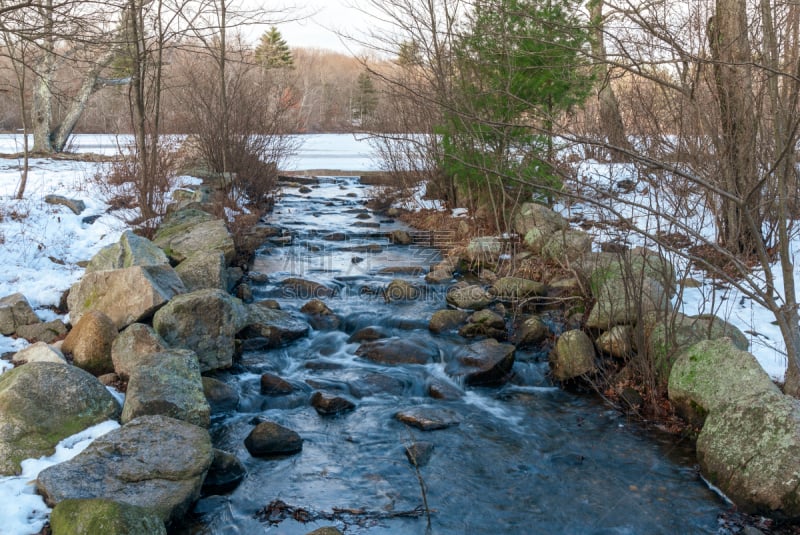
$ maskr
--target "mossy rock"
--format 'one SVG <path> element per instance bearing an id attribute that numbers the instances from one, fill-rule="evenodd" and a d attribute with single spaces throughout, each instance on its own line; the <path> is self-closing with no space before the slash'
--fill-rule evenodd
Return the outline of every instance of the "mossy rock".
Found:
<path id="1" fill-rule="evenodd" d="M 94 376 L 74 366 L 48 362 L 36 362 L 26 364 L 0 375 L 0 474 L 7 475 L 19 473 L 21 460 L 53 454 L 58 442 L 91 426 L 118 417 L 120 408 L 115 399 Z"/>
<path id="2" fill-rule="evenodd" d="M 70 499 L 59 502 L 50 515 L 50 526 L 52 535 L 166 535 L 166 530 L 163 522 L 155 515 L 140 507 L 100 498 L 94 499 Z"/>
<path id="3" fill-rule="evenodd" d="M 710 411 L 697 441 L 697 456 L 704 476 L 736 504 L 737 508 L 745 513 L 777 516 L 796 521 L 800 518 L 800 401 L 779 393 L 768 393 L 740 399 Z"/>
<path id="4" fill-rule="evenodd" d="M 720 409 L 724 405 L 738 400 L 771 394 L 780 394 L 779 390 L 753 356 L 749 353 L 740 349 L 728 337 L 714 340 L 706 340 L 691 346 L 676 359 L 669 376 L 669 398 L 680 414 L 691 423 L 698 426 L 703 424 L 708 414 Z"/>
<path id="5" fill-rule="evenodd" d="M 595 373 L 597 369 L 595 358 L 595 348 L 587 334 L 579 330 L 571 330 L 563 333 L 559 338 L 554 349 L 550 355 L 550 361 L 553 377 L 559 381 L 567 381 L 572 380 Z"/>
<path id="6" fill-rule="evenodd" d="M 712 315 L 688 316 L 682 314 L 668 315 L 660 320 L 655 314 L 649 314 L 643 318 L 644 331 L 647 345 L 644 355 L 650 363 L 660 384 L 664 384 L 668 382 L 673 363 L 680 353 L 689 347 L 704 340 L 713 340 L 728 337 L 738 350 L 746 351 L 749 346 L 748 340 L 740 330 L 731 324 Z"/>

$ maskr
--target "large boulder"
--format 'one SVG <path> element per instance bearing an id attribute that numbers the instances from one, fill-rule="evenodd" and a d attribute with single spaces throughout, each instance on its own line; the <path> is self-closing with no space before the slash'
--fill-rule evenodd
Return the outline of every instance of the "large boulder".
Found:
<path id="1" fill-rule="evenodd" d="M 168 264 L 169 260 L 162 250 L 146 238 L 136 235 L 131 230 L 123 232 L 118 242 L 102 248 L 90 261 L 86 268 L 86 272 L 112 270 L 127 268 L 135 266 L 147 266 Z"/>
<path id="2" fill-rule="evenodd" d="M 800 401 L 777 393 L 772 393 L 748 398 L 740 398 L 736 402 L 711 410 L 697 441 L 697 455 L 703 474 L 744 512 L 784 516 L 795 520 L 800 518 Z"/>
<path id="3" fill-rule="evenodd" d="M 210 406 L 205 396 L 197 358 L 193 351 L 176 349 L 150 355 L 145 363 L 131 371 L 120 422 L 124 424 L 144 415 L 161 415 L 185 421 L 206 428 L 210 423 Z"/>
<path id="4" fill-rule="evenodd" d="M 289 312 L 265 307 L 258 304 L 247 305 L 247 314 L 246 325 L 237 335 L 243 339 L 243 347 L 248 350 L 262 349 L 280 347 L 307 335 L 310 329 L 309 323 L 295 317 Z"/>
<path id="5" fill-rule="evenodd" d="M 646 315 L 643 319 L 645 325 L 646 345 L 644 353 L 659 382 L 663 384 L 668 382 L 671 368 L 676 357 L 692 345 L 704 340 L 713 340 L 723 338 L 729 338 L 735 347 L 743 351 L 747 350 L 749 346 L 748 338 L 737 328 L 731 324 L 713 315 L 689 316 L 677 313 L 664 318 L 655 314 Z"/>
<path id="6" fill-rule="evenodd" d="M 122 380 L 127 380 L 132 372 L 141 365 L 151 354 L 160 352 L 168 349 L 168 344 L 149 325 L 137 323 L 129 326 L 118 335 L 111 346 L 111 356 L 115 372 Z"/>
<path id="7" fill-rule="evenodd" d="M 485 308 L 494 300 L 491 294 L 478 285 L 469 286 L 451 289 L 446 295 L 446 299 L 447 303 L 459 309 L 478 310 Z"/>
<path id="8" fill-rule="evenodd" d="M 0 299 L 0 335 L 8 336 L 15 333 L 17 327 L 37 323 L 41 321 L 34 312 L 24 295 L 20 293 L 16 293 L 4 297 Z"/>
<path id="9" fill-rule="evenodd" d="M 224 222 L 203 211 L 195 210 L 182 210 L 173 214 L 162 223 L 154 237 L 153 242 L 163 250 L 172 261 L 181 262 L 200 251 L 218 251 L 223 253 L 228 264 L 233 260 L 236 251 L 233 239 Z"/>
<path id="10" fill-rule="evenodd" d="M 96 535 L 101 533 L 105 535 L 167 535 L 164 523 L 160 518 L 144 509 L 139 507 L 102 498 L 92 499 L 70 499 L 62 501 L 55 507 L 50 516 L 50 528 L 52 535 Z"/>
<path id="11" fill-rule="evenodd" d="M 572 262 L 580 258 L 591 251 L 593 241 L 591 235 L 585 232 L 577 230 L 565 230 L 554 234 L 547 238 L 540 252 L 544 258 L 549 259 L 559 263 Z"/>
<path id="12" fill-rule="evenodd" d="M 20 471 L 20 462 L 25 459 L 51 455 L 59 441 L 84 429 L 119 415 L 119 405 L 105 387 L 92 375 L 74 366 L 47 362 L 31 362 L 0 375 L 0 475 L 11 475 Z"/>
<path id="13" fill-rule="evenodd" d="M 740 349 L 728 338 L 720 339 L 702 341 L 692 346 L 678 357 L 672 367 L 669 377 L 669 398 L 680 414 L 692 424 L 701 426 L 708 414 L 717 410 L 727 404 L 738 400 L 781 393 L 752 354 Z"/>
<path id="14" fill-rule="evenodd" d="M 587 254 L 572 265 L 589 280 L 590 290 L 595 297 L 606 280 L 613 279 L 625 278 L 631 281 L 640 281 L 646 279 L 651 279 L 660 283 L 671 297 L 677 288 L 674 266 L 662 256 L 652 251 L 642 248 L 638 248 L 622 253 L 595 253 Z"/>
<path id="15" fill-rule="evenodd" d="M 429 346 L 415 340 L 407 338 L 392 337 L 362 343 L 357 349 L 355 354 L 364 359 L 381 364 L 390 365 L 415 364 L 425 364 L 435 361 L 439 356 L 438 348 L 434 346 Z"/>
<path id="16" fill-rule="evenodd" d="M 531 230 L 536 229 L 547 235 L 551 235 L 557 231 L 561 230 L 565 230 L 569 228 L 568 222 L 559 214 L 547 207 L 543 205 L 535 203 L 523 203 L 514 217 L 513 222 L 513 229 L 521 236 L 526 236 Z"/>
<path id="17" fill-rule="evenodd" d="M 202 484 L 214 456 L 210 436 L 206 430 L 188 423 L 163 416 L 143 416 L 98 438 L 84 451 L 70 460 L 43 470 L 37 478 L 37 489 L 50 507 L 68 499 L 104 498 L 140 507 L 167 523 L 182 518 L 194 501 L 199 497 Z"/>
<path id="18" fill-rule="evenodd" d="M 72 356 L 75 365 L 97 376 L 115 371 L 111 356 L 112 345 L 118 333 L 113 321 L 106 315 L 100 311 L 92 310 L 83 315 L 64 340 L 61 349 L 64 353 Z"/>
<path id="19" fill-rule="evenodd" d="M 669 311 L 670 307 L 669 297 L 663 286 L 657 280 L 646 278 L 642 280 L 631 278 L 623 275 L 606 279 L 594 294 L 596 301 L 590 312 L 586 321 L 587 327 L 607 330 L 617 325 L 633 325 L 646 314 L 654 312 L 664 315 Z"/>
<path id="20" fill-rule="evenodd" d="M 228 290 L 228 273 L 224 254 L 219 251 L 199 251 L 180 263 L 175 269 L 185 286 L 189 292 L 205 289 L 215 289 Z"/>
<path id="21" fill-rule="evenodd" d="M 510 377 L 515 358 L 515 347 L 510 344 L 502 344 L 493 339 L 486 339 L 463 347 L 456 351 L 451 361 L 447 364 L 445 371 L 448 375 L 458 378 L 463 378 L 464 384 L 472 386 L 484 386 L 504 384 Z"/>
<path id="22" fill-rule="evenodd" d="M 595 348 L 587 334 L 580 330 L 571 330 L 563 333 L 559 338 L 554 349 L 550 355 L 550 361 L 553 377 L 559 381 L 566 381 L 578 378 L 582 376 L 594 373 L 597 369 L 595 361 Z"/>
<path id="23" fill-rule="evenodd" d="M 68 304 L 71 320 L 75 325 L 87 311 L 95 310 L 105 313 L 114 323 L 118 331 L 131 324 L 149 318 L 157 310 L 175 296 L 185 292 L 185 287 L 173 268 L 168 265 L 138 266 L 115 270 L 86 273 L 81 280 L 72 286 L 68 298 Z"/>
<path id="24" fill-rule="evenodd" d="M 208 289 L 177 296 L 155 314 L 152 324 L 155 330 L 170 346 L 194 350 L 197 355 L 202 373 L 203 372 L 232 366 L 235 347 L 235 335 L 246 322 L 247 310 L 241 301 L 218 289 Z"/>

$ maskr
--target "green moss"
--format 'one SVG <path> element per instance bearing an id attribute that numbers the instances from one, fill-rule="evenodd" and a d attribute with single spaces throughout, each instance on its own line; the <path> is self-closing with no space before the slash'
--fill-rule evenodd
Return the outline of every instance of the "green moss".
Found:
<path id="1" fill-rule="evenodd" d="M 52 512 L 50 520 L 53 535 L 92 535 L 101 533 L 105 535 L 156 535 L 167 534 L 163 522 L 156 516 L 145 509 L 135 506 L 104 499 L 69 499 L 59 503 Z"/>

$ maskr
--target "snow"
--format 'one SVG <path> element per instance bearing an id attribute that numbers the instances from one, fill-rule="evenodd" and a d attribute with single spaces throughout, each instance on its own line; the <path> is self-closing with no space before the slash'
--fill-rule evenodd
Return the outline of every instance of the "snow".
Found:
<path id="1" fill-rule="evenodd" d="M 96 425 L 63 440 L 57 445 L 55 453 L 51 456 L 25 460 L 21 463 L 22 473 L 18 476 L 0 477 L 0 518 L 3 522 L 0 526 L 0 535 L 17 535 L 38 533 L 44 526 L 51 510 L 46 505 L 42 497 L 36 494 L 34 482 L 40 472 L 46 468 L 73 458 L 89 446 L 93 440 L 119 427 L 116 421 L 108 421 Z"/>
<path id="2" fill-rule="evenodd" d="M 295 136 L 301 144 L 296 154 L 288 159 L 283 168 L 288 171 L 329 169 L 334 170 L 365 171 L 375 171 L 380 170 L 380 162 L 365 136 L 342 134 L 315 134 L 311 135 Z"/>
<path id="3" fill-rule="evenodd" d="M 112 188 L 93 178 L 104 169 L 101 163 L 32 158 L 25 195 L 22 200 L 13 199 L 20 180 L 21 160 L 0 158 L 0 297 L 19 292 L 24 294 L 41 320 L 48 321 L 60 317 L 48 307 L 58 305 L 61 295 L 85 272 L 77 263 L 89 259 L 101 248 L 118 240 L 120 235 L 128 226 L 118 214 L 108 212 Z M 108 422 L 86 430 L 61 442 L 53 456 L 41 459 L 27 460 L 22 463 L 23 473 L 17 477 L 0 477 L 0 535 L 17 535 L 39 533 L 48 517 L 49 511 L 31 483 L 42 469 L 74 457 L 95 438 L 119 426 L 117 422 Z M 111 136 L 79 135 L 71 146 L 73 150 L 106 154 L 116 154 L 119 140 Z M 83 200 L 87 207 L 79 216 L 64 206 L 47 204 L 43 200 L 48 193 Z M 13 153 L 23 150 L 19 136 L 0 135 L 0 153 Z M 16 352 L 28 345 L 26 341 L 0 336 L 0 355 Z M 176 187 L 200 182 L 194 177 L 178 177 Z M 13 367 L 8 361 L 0 359 L 0 374 Z M 86 216 L 100 216 L 91 224 L 82 221 Z M 119 401 L 123 395 L 112 392 Z"/>
<path id="4" fill-rule="evenodd" d="M 594 196 L 599 193 L 605 193 L 602 206 L 583 202 L 565 202 L 554 207 L 566 217 L 581 215 L 588 220 L 596 222 L 612 221 L 620 217 L 628 219 L 634 228 L 646 230 L 651 236 L 659 233 L 698 234 L 711 243 L 715 241 L 715 224 L 713 216 L 705 205 L 702 194 L 677 181 L 667 185 L 663 176 L 640 177 L 631 164 L 607 164 L 589 160 L 578 165 L 576 193 Z M 746 335 L 750 342 L 750 351 L 773 380 L 783 381 L 787 365 L 785 344 L 772 312 L 757 303 L 729 284 L 720 284 L 692 266 L 679 254 L 661 249 L 661 253 L 675 266 L 677 280 L 692 279 L 700 283 L 698 287 L 684 287 L 672 303 L 685 315 L 713 314 L 734 325 Z M 595 246 L 604 241 L 617 241 L 633 247 L 642 246 L 657 249 L 652 239 L 630 229 L 623 229 L 613 225 L 598 225 L 588 231 L 595 236 Z M 783 277 L 779 266 L 775 263 L 771 268 L 777 288 L 783 289 Z M 762 285 L 764 278 L 763 272 L 755 269 L 749 278 L 753 284 Z M 800 251 L 800 236 L 795 232 L 789 249 L 794 252 Z M 631 192 L 623 193 L 618 187 L 626 181 L 635 185 Z M 681 193 L 677 195 L 670 193 L 671 188 Z"/>

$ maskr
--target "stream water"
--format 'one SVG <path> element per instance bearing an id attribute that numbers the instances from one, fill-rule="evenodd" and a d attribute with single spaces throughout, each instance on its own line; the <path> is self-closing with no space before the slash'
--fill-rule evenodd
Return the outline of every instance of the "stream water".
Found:
<path id="1" fill-rule="evenodd" d="M 183 528 L 182 533 L 263 533 L 304 534 L 322 526 L 334 525 L 348 533 L 426 533 L 426 517 L 401 515 L 424 505 L 420 481 L 424 482 L 433 534 L 496 533 L 635 534 L 719 533 L 717 518 L 728 506 L 698 478 L 691 447 L 642 428 L 593 397 L 561 391 L 548 380 L 546 355 L 517 350 L 514 379 L 501 388 L 466 388 L 446 375 L 444 364 L 457 348 L 470 342 L 453 333 L 433 336 L 426 327 L 432 312 L 445 307 L 444 288 L 433 287 L 418 300 L 387 304 L 378 291 L 397 276 L 424 286 L 420 275 L 380 274 L 385 267 L 428 266 L 438 260 L 438 251 L 421 245 L 390 245 L 385 233 L 404 226 L 364 210 L 365 188 L 355 178 L 323 178 L 310 194 L 303 195 L 288 187 L 269 219 L 293 238 L 290 244 L 266 243 L 258 253 L 253 270 L 269 275 L 269 281 L 253 285 L 255 299 L 276 299 L 284 310 L 295 312 L 313 296 L 287 291 L 279 282 L 288 277 L 303 277 L 336 289 L 336 295 L 324 300 L 342 321 L 339 327 L 312 331 L 309 336 L 283 348 L 245 353 L 236 367 L 217 376 L 240 391 L 238 410 L 214 418 L 211 430 L 215 447 L 232 452 L 243 461 L 249 473 L 240 486 L 228 495 L 203 497 L 194 509 L 197 523 Z M 347 342 L 352 333 L 371 325 L 384 333 L 436 349 L 440 361 L 433 364 L 385 366 L 355 356 L 359 344 Z M 295 430 L 305 440 L 301 454 L 277 458 L 252 458 L 243 443 L 257 419 L 268 419 Z M 393 417 L 400 410 L 424 407 L 444 410 L 459 424 L 428 432 L 408 427 Z M 320 416 L 308 402 L 317 389 L 347 397 L 356 403 L 356 410 L 334 417 Z M 337 512 L 331 519 L 305 523 L 289 518 L 273 524 L 255 514 L 276 499 L 313 517 Z M 266 371 L 280 376 L 297 387 L 293 395 L 271 397 L 260 394 L 260 375 Z M 405 447 L 418 441 L 433 444 L 431 460 L 417 472 L 405 456 Z M 460 398 L 440 401 L 427 395 L 431 381 L 462 392 Z M 333 232 L 347 233 L 345 242 L 324 239 Z"/>

